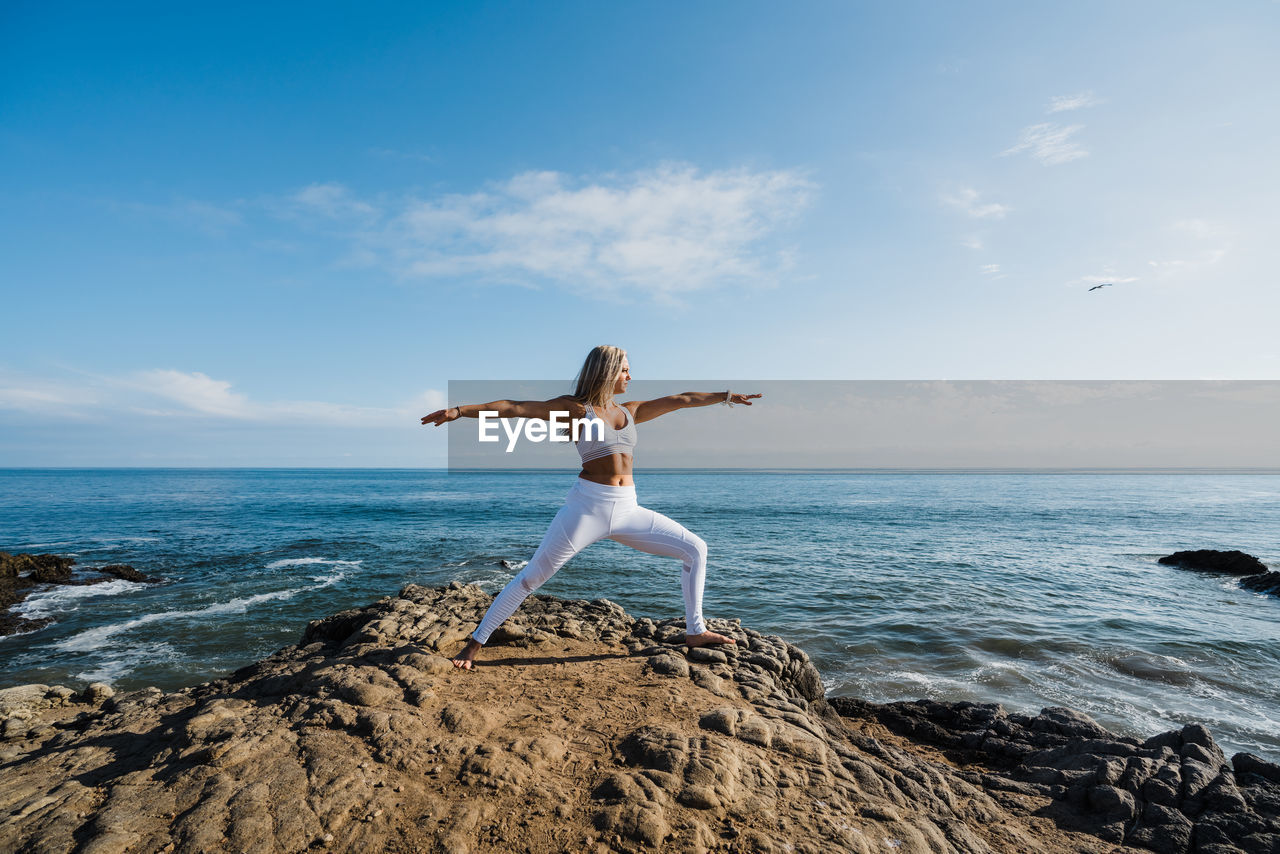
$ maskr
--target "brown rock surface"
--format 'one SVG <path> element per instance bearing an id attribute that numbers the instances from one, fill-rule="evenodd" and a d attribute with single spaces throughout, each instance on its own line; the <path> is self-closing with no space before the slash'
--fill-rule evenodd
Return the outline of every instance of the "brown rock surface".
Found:
<path id="1" fill-rule="evenodd" d="M 166 694 L 154 689 L 115 696 L 103 685 L 76 694 L 68 689 L 26 685 L 0 691 L 0 850 L 39 852 L 548 851 L 901 852 L 1107 852 L 1128 850 L 1055 816 L 1055 793 L 1010 779 L 988 786 L 982 764 L 962 767 L 938 745 L 897 733 L 869 712 L 844 719 L 823 699 L 820 676 L 801 649 L 730 622 L 713 621 L 713 628 L 741 639 L 739 648 L 717 648 L 724 660 L 685 649 L 682 621 L 632 620 L 617 604 L 531 597 L 507 628 L 507 642 L 482 649 L 474 671 L 456 671 L 448 661 L 492 599 L 478 588 L 456 584 L 438 590 L 414 586 L 369 606 L 310 623 L 300 643 L 221 680 Z M 1219 755 L 1194 733 L 1167 749 L 1184 757 L 1182 791 L 1202 800 L 1215 798 L 1223 772 Z M 1095 785 L 1086 792 L 1110 818 L 1133 810 L 1120 777 L 1115 786 Z M 1238 773 L 1262 780 L 1279 768 L 1258 761 Z M 1190 784 L 1186 768 L 1204 772 Z M 1166 809 L 1148 797 L 1147 809 Z"/>

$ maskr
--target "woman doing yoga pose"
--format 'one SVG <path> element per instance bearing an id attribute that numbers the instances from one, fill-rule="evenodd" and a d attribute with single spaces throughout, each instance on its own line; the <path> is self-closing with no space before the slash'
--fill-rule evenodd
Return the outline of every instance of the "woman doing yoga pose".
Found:
<path id="1" fill-rule="evenodd" d="M 638 505 L 632 474 L 632 453 L 636 443 L 636 425 L 679 409 L 720 403 L 749 405 L 760 394 L 737 394 L 730 392 L 689 392 L 646 401 L 615 402 L 614 397 L 624 393 L 631 378 L 626 352 L 606 344 L 591 350 L 578 376 L 574 394 L 543 401 L 498 401 L 453 407 L 431 413 L 422 419 L 422 424 L 443 424 L 464 417 L 478 418 L 481 411 L 496 411 L 501 418 L 549 419 L 552 412 L 568 412 L 570 419 L 600 419 L 603 423 L 603 437 L 596 439 L 589 432 L 576 442 L 582 461 L 582 471 L 530 562 L 502 589 L 462 651 L 452 660 L 456 667 L 471 669 L 473 659 L 495 629 L 515 612 L 521 603 L 578 552 L 600 539 L 610 538 L 644 552 L 678 558 L 683 562 L 682 587 L 685 609 L 687 646 L 734 644 L 734 639 L 708 630 L 701 611 L 706 564 L 706 542 L 664 515 Z"/>

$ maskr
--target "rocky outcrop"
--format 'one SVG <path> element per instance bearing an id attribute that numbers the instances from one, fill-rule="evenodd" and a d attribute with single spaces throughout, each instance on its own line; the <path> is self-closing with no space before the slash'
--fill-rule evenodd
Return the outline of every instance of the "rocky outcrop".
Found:
<path id="1" fill-rule="evenodd" d="M 14 579 L 24 575 L 34 582 L 49 583 L 56 583 L 68 580 L 70 576 L 70 568 L 74 563 L 74 559 L 50 554 L 21 554 L 13 555 L 0 551 L 0 578 Z"/>
<path id="2" fill-rule="evenodd" d="M 1081 713 L 1053 707 L 1034 717 L 1006 713 L 999 704 L 915 702 L 878 705 L 839 697 L 830 702 L 842 714 L 853 718 L 872 719 L 913 740 L 943 748 L 964 769 L 960 775 L 1002 800 L 1005 793 L 1036 794 L 1053 800 L 1052 812 L 1063 826 L 1087 831 L 1109 841 L 1164 852 L 1196 852 L 1214 854 L 1242 851 L 1259 854 L 1280 850 L 1280 767 L 1243 752 L 1228 761 L 1203 725 L 1194 724 L 1141 741 L 1114 735 Z"/>
<path id="3" fill-rule="evenodd" d="M 1259 574 L 1251 575 L 1242 579 L 1239 583 L 1242 588 L 1257 592 L 1280 596 L 1280 572 L 1270 571 Z"/>
<path id="4" fill-rule="evenodd" d="M 1236 576 L 1240 576 L 1239 587 L 1252 591 L 1280 596 L 1280 572 L 1268 571 L 1265 564 L 1255 557 L 1241 551 L 1197 550 L 1193 551 L 1182 551 L 1160 558 L 1158 563 L 1199 571 Z"/>
<path id="5" fill-rule="evenodd" d="M 9 613 L 9 609 L 22 601 L 40 584 L 88 585 L 109 581 L 106 577 L 76 579 L 72 577 L 73 558 L 49 554 L 11 554 L 0 551 L 0 636 L 37 630 L 53 622 L 52 618 L 30 619 Z M 163 579 L 144 575 L 129 565 L 117 564 L 93 569 L 97 572 L 135 582 L 158 583 Z"/>
<path id="6" fill-rule="evenodd" d="M 1255 557 L 1238 550 L 1194 550 L 1180 551 L 1160 558 L 1158 563 L 1199 571 L 1238 576 L 1248 576 L 1267 572 L 1266 566 Z"/>
<path id="7" fill-rule="evenodd" d="M 399 595 L 310 623 L 300 643 L 220 680 L 167 694 L 154 689 L 113 696 L 101 685 L 84 692 L 30 685 L 0 693 L 0 851 L 404 851 L 950 852 L 1110 852 L 1120 840 L 1164 851 L 1216 844 L 1251 852 L 1274 837 L 1278 767 L 1247 756 L 1227 767 L 1206 733 L 1183 731 L 1144 742 L 1118 739 L 1084 717 L 1058 709 L 1024 720 L 993 707 L 884 705 L 824 699 L 821 677 L 802 649 L 732 622 L 712 621 L 714 629 L 737 638 L 738 646 L 688 649 L 681 620 L 632 619 L 616 603 L 533 596 L 480 654 L 475 671 L 455 670 L 449 660 L 492 599 L 477 587 L 455 584 L 445 588 L 406 587 Z M 1167 809 L 1191 824 L 1190 836 L 1177 836 Z"/>
<path id="8" fill-rule="evenodd" d="M 113 564 L 94 569 L 95 571 L 131 582 L 140 583 L 160 583 L 163 579 L 153 576 L 146 575 L 129 565 L 121 564 Z"/>

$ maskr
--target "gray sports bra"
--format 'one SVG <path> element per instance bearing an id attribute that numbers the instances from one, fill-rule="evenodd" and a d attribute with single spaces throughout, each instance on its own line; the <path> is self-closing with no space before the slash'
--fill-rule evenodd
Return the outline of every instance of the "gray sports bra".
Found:
<path id="1" fill-rule="evenodd" d="M 629 409 L 624 406 L 625 423 L 622 429 L 616 431 L 606 418 L 599 418 L 603 425 L 601 439 L 594 439 L 595 429 L 584 426 L 581 433 L 582 437 L 576 444 L 583 463 L 615 453 L 632 455 L 637 442 L 636 425 Z M 592 406 L 588 403 L 586 407 L 586 419 L 597 418 Z"/>

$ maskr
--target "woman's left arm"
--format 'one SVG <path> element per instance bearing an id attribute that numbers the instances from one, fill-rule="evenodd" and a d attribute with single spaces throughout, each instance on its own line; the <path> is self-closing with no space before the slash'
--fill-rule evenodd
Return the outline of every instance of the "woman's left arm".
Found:
<path id="1" fill-rule="evenodd" d="M 688 392 L 651 400 L 634 402 L 633 415 L 636 423 L 652 420 L 668 413 L 685 408 L 699 407 L 721 403 L 740 404 L 750 406 L 752 400 L 763 396 L 760 394 L 747 394 L 735 393 L 727 390 L 723 392 Z M 623 405 L 631 407 L 633 403 L 629 402 Z"/>

